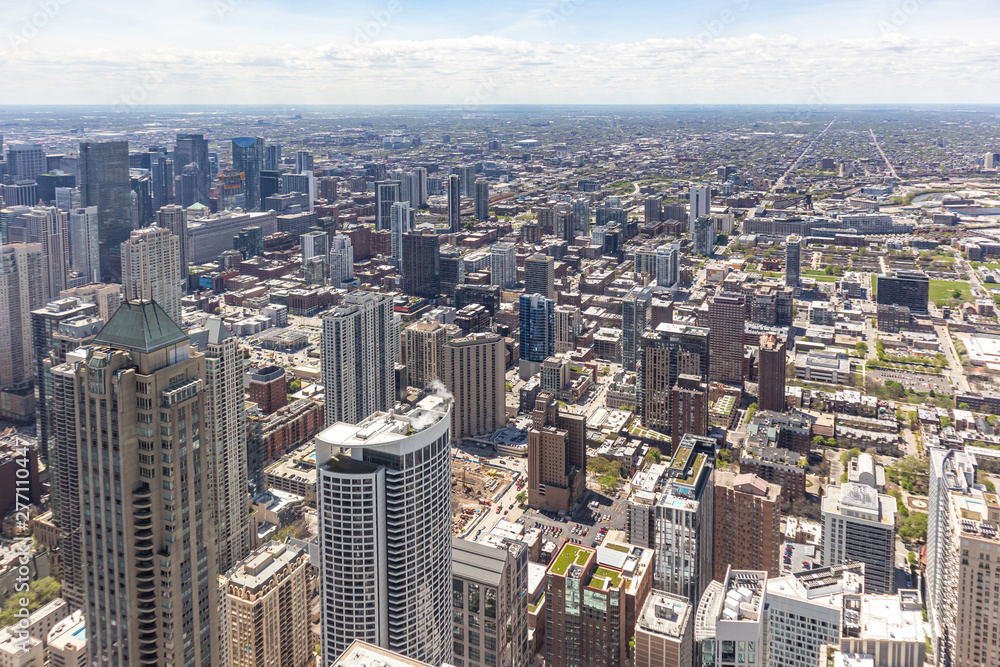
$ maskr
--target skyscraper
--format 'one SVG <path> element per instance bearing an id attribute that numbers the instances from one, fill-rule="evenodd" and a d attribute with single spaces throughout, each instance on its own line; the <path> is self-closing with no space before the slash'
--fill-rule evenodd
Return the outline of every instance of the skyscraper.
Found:
<path id="1" fill-rule="evenodd" d="M 282 150 L 283 146 L 280 144 L 268 144 L 265 148 L 264 170 L 271 171 L 277 171 L 281 168 L 282 160 Z"/>
<path id="2" fill-rule="evenodd" d="M 171 205 L 160 208 L 156 213 L 156 225 L 169 230 L 171 234 L 177 237 L 178 241 L 179 281 L 182 295 L 187 294 L 190 250 L 190 238 L 188 232 L 188 218 L 186 209 L 177 205 Z"/>
<path id="3" fill-rule="evenodd" d="M 441 295 L 440 280 L 440 238 L 437 234 L 411 232 L 402 235 L 402 290 L 404 294 L 427 298 L 435 298 Z"/>
<path id="4" fill-rule="evenodd" d="M 460 442 L 463 438 L 489 434 L 506 425 L 504 360 L 505 350 L 503 338 L 496 333 L 476 333 L 466 337 L 452 339 L 444 344 L 441 351 L 443 356 L 443 382 L 453 397 L 451 436 L 455 442 Z"/>
<path id="5" fill-rule="evenodd" d="M 768 667 L 766 644 L 768 615 L 765 594 L 769 572 L 762 570 L 739 569 L 722 566 L 721 575 L 710 583 L 696 607 L 694 635 L 696 641 L 694 653 L 700 660 L 699 665 L 739 665 L 743 667 Z"/>
<path id="6" fill-rule="evenodd" d="M 461 192 L 462 196 L 471 198 L 475 195 L 476 167 L 473 163 L 466 165 L 460 165 L 452 169 L 453 175 L 460 175 Z"/>
<path id="7" fill-rule="evenodd" d="M 84 277 L 87 282 L 98 282 L 100 278 L 99 239 L 99 226 L 97 206 L 70 209 L 68 215 L 69 246 L 70 250 L 69 263 L 70 269 Z"/>
<path id="8" fill-rule="evenodd" d="M 261 174 L 264 158 L 264 139 L 257 137 L 240 137 L 232 139 L 232 169 L 243 174 L 243 180 L 245 188 L 245 211 L 261 211 L 263 200 L 261 193 Z"/>
<path id="9" fill-rule="evenodd" d="M 321 366 L 325 397 L 325 421 L 327 425 L 337 422 L 357 423 L 377 411 L 385 411 L 392 407 L 395 393 L 393 336 L 392 329 L 393 313 L 391 299 L 384 295 L 356 290 L 346 295 L 340 305 L 324 314 L 323 323 Z"/>
<path id="10" fill-rule="evenodd" d="M 427 169 L 424 167 L 415 167 L 413 173 L 416 178 L 415 191 L 417 200 L 416 207 L 426 206 L 428 193 L 427 190 Z M 411 198 L 413 193 L 411 188 Z"/>
<path id="11" fill-rule="evenodd" d="M 823 565 L 827 567 L 846 563 L 863 562 L 865 566 L 865 591 L 872 593 L 895 593 L 895 533 L 896 503 L 892 496 L 880 494 L 876 488 L 860 482 L 848 482 L 838 486 L 831 485 L 827 487 L 822 500 L 823 545 Z"/>
<path id="12" fill-rule="evenodd" d="M 12 225 L 8 226 L 8 233 L 17 240 L 27 243 L 36 243 L 41 244 L 44 258 L 43 281 L 43 293 L 46 300 L 55 299 L 66 286 L 66 259 L 64 251 L 68 244 L 68 218 L 66 213 L 54 207 L 35 207 L 17 217 Z"/>
<path id="13" fill-rule="evenodd" d="M 364 640 L 433 665 L 452 661 L 452 609 L 450 407 L 446 400 L 430 394 L 408 412 L 376 412 L 355 425 L 337 421 L 316 437 L 318 527 L 319 531 L 319 584 L 322 603 L 322 665 L 330 667 L 354 640 Z"/>
<path id="14" fill-rule="evenodd" d="M 549 299 L 555 299 L 554 278 L 554 259 L 550 256 L 537 253 L 526 258 L 524 262 L 525 280 L 525 294 L 540 294 Z"/>
<path id="15" fill-rule="evenodd" d="M 756 570 L 763 570 L 774 576 L 781 575 L 779 555 L 782 539 L 780 527 L 781 486 L 762 479 L 751 473 L 738 474 L 724 471 L 716 471 L 714 483 L 714 579 L 724 581 L 728 568 Z"/>
<path id="16" fill-rule="evenodd" d="M 207 462 L 214 477 L 212 511 L 217 534 L 218 572 L 226 572 L 250 552 L 248 501 L 245 408 L 243 380 L 243 354 L 237 339 L 219 317 L 209 317 L 206 323 L 206 333 L 198 340 L 205 345 L 201 351 L 205 357 L 206 380 L 209 390 L 205 394 Z"/>
<path id="17" fill-rule="evenodd" d="M 689 230 L 693 236 L 695 222 L 700 216 L 710 216 L 711 196 L 711 186 L 707 184 L 698 184 L 692 183 L 689 190 Z"/>
<path id="18" fill-rule="evenodd" d="M 195 185 L 193 196 L 194 201 L 205 206 L 209 205 L 209 196 L 212 174 L 208 153 L 208 143 L 203 134 L 177 134 L 174 152 L 174 163 L 178 172 L 194 164 L 194 170 Z"/>
<path id="19" fill-rule="evenodd" d="M 709 432 L 709 423 L 708 419 L 709 399 L 708 385 L 703 378 L 697 375 L 681 373 L 677 376 L 677 380 L 670 393 L 671 411 L 671 419 L 670 424 L 672 445 L 676 449 L 683 435 L 692 434 L 698 436 L 707 436 Z"/>
<path id="20" fill-rule="evenodd" d="M 329 253 L 329 236 L 326 232 L 320 231 L 314 229 L 300 236 L 300 245 L 301 259 L 304 267 L 306 261 L 314 257 L 319 257 L 326 258 Z"/>
<path id="21" fill-rule="evenodd" d="M 679 244 L 674 243 L 657 246 L 655 261 L 656 261 L 655 276 L 658 287 L 671 287 L 677 284 L 679 280 Z"/>
<path id="22" fill-rule="evenodd" d="M 461 190 L 460 177 L 456 174 L 452 174 L 448 177 L 447 186 L 447 214 L 448 228 L 450 232 L 457 233 L 461 228 Z"/>
<path id="23" fill-rule="evenodd" d="M 474 212 L 476 219 L 481 221 L 489 219 L 489 214 L 490 193 L 489 182 L 485 179 L 481 178 L 476 180 L 475 185 L 475 201 Z"/>
<path id="24" fill-rule="evenodd" d="M 44 276 L 45 260 L 41 244 L 6 243 L 0 246 L 0 388 L 27 386 L 27 382 L 33 377 L 31 311 L 41 308 L 45 305 Z"/>
<path id="25" fill-rule="evenodd" d="M 691 667 L 693 654 L 694 608 L 686 598 L 653 589 L 647 597 L 641 610 L 638 614 L 635 629 L 635 667 L 660 667 L 664 665 L 679 667 Z"/>
<path id="26" fill-rule="evenodd" d="M 786 365 L 785 338 L 771 333 L 760 336 L 759 352 L 758 395 L 758 409 L 780 412 L 785 411 Z"/>
<path id="27" fill-rule="evenodd" d="M 578 307 L 565 305 L 559 305 L 554 308 L 555 344 L 555 353 L 566 352 L 576 349 L 577 345 L 577 336 L 582 332 L 582 315 Z"/>
<path id="28" fill-rule="evenodd" d="M 662 323 L 653 331 L 647 331 L 642 338 L 642 358 L 640 402 L 644 426 L 673 436 L 673 390 L 680 374 L 692 375 L 706 382 L 709 368 L 709 328 L 678 324 Z M 708 422 L 707 401 L 704 401 L 704 414 L 698 421 Z"/>
<path id="29" fill-rule="evenodd" d="M 399 181 L 380 181 L 376 183 L 376 207 L 375 211 L 376 215 L 376 230 L 391 230 L 392 208 L 394 204 L 401 201 L 401 190 Z"/>
<path id="30" fill-rule="evenodd" d="M 583 198 L 573 199 L 572 208 L 575 234 L 585 236 L 590 234 L 590 219 L 591 215 L 590 200 Z"/>
<path id="31" fill-rule="evenodd" d="M 390 214 L 391 250 L 391 254 L 393 262 L 398 268 L 402 268 L 403 248 L 403 235 L 412 232 L 411 222 L 412 216 L 410 205 L 405 202 L 398 202 L 391 205 Z"/>
<path id="32" fill-rule="evenodd" d="M 205 412 L 205 362 L 202 353 L 191 350 L 189 339 L 155 302 L 124 302 L 91 345 L 70 352 L 65 363 L 53 369 L 59 476 L 59 520 L 67 548 L 79 534 L 82 558 L 66 564 L 84 577 L 87 640 L 90 662 L 115 665 L 219 665 L 218 582 L 215 554 L 216 532 L 208 499 L 212 497 L 214 482 L 205 448 L 199 448 L 208 416 Z"/>
<path id="33" fill-rule="evenodd" d="M 798 287 L 801 276 L 802 237 L 794 235 L 786 237 L 785 258 L 785 285 L 791 287 Z"/>
<path id="34" fill-rule="evenodd" d="M 46 155 L 42 144 L 13 143 L 8 145 L 7 158 L 7 172 L 14 181 L 34 181 L 39 174 L 47 173 Z"/>
<path id="35" fill-rule="evenodd" d="M 406 329 L 407 366 L 408 384 L 419 389 L 426 387 L 436 380 L 441 380 L 444 370 L 444 345 L 448 338 L 448 329 L 436 319 L 425 317 Z"/>
<path id="36" fill-rule="evenodd" d="M 585 415 L 562 411 L 553 393 L 543 392 L 537 396 L 532 414 L 532 425 L 528 432 L 528 503 L 531 507 L 551 511 L 569 511 L 586 490 L 585 479 L 586 474 Z"/>
<path id="37" fill-rule="evenodd" d="M 127 141 L 81 142 L 79 160 L 82 207 L 96 206 L 98 211 L 100 275 L 102 280 L 121 281 L 121 244 L 127 241 L 133 228 L 131 209 L 131 184 L 129 176 L 128 145 Z"/>
<path id="38" fill-rule="evenodd" d="M 713 525 L 715 445 L 712 439 L 687 434 L 681 441 L 667 468 L 665 486 L 654 507 L 655 537 L 655 585 L 657 589 L 683 596 L 695 605 L 713 577 Z"/>
<path id="39" fill-rule="evenodd" d="M 927 274 L 921 271 L 889 271 L 888 273 L 877 275 L 877 287 L 876 302 L 880 305 L 892 305 L 905 306 L 915 313 L 926 313 L 929 293 L 929 279 Z"/>
<path id="40" fill-rule="evenodd" d="M 642 336 L 650 322 L 653 293 L 653 288 L 635 286 L 622 298 L 622 362 L 624 370 L 635 371 L 641 355 L 641 344 Z"/>
<path id="41" fill-rule="evenodd" d="M 710 299 L 709 305 L 710 354 L 709 380 L 732 384 L 743 385 L 743 364 L 744 352 L 743 339 L 746 315 L 745 298 L 742 294 L 721 292 Z"/>
<path id="42" fill-rule="evenodd" d="M 354 253 L 350 237 L 343 234 L 337 234 L 331 240 L 330 257 L 331 287 L 340 288 L 345 282 L 350 282 L 354 279 L 353 272 Z"/>
<path id="43" fill-rule="evenodd" d="M 693 245 L 692 250 L 695 255 L 704 256 L 706 257 L 711 255 L 716 241 L 715 224 L 712 218 L 707 215 L 697 217 L 692 225 L 691 236 Z"/>
<path id="44" fill-rule="evenodd" d="M 150 227 L 132 232 L 129 239 L 122 245 L 123 267 L 123 284 L 126 301 L 154 300 L 165 311 L 173 322 L 182 322 L 180 276 L 180 240 L 165 228 Z"/>
<path id="45" fill-rule="evenodd" d="M 490 256 L 491 283 L 505 289 L 514 286 L 517 282 L 516 247 L 513 243 L 499 242 L 491 245 L 489 250 Z"/>
<path id="46" fill-rule="evenodd" d="M 554 314 L 555 302 L 539 294 L 522 294 L 519 301 L 520 376 L 525 379 L 538 371 L 543 361 L 554 353 L 555 337 Z"/>

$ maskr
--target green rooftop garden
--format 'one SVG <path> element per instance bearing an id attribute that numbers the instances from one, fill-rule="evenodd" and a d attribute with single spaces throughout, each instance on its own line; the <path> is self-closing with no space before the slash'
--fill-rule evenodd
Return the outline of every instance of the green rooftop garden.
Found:
<path id="1" fill-rule="evenodd" d="M 566 544 L 560 552 L 551 568 L 551 573 L 564 576 L 571 565 L 575 564 L 582 567 L 586 562 L 591 552 L 589 550 L 577 545 L 571 544 Z"/>
<path id="2" fill-rule="evenodd" d="M 538 608 L 544 606 L 545 602 L 545 595 L 544 592 L 539 599 L 537 603 L 528 605 L 528 609 L 530 613 L 534 613 Z"/>
<path id="3" fill-rule="evenodd" d="M 696 482 L 707 459 L 707 455 L 703 453 L 698 453 L 695 458 L 692 466 L 690 475 L 686 477 L 677 480 L 679 483 L 687 485 L 692 485 Z"/>
<path id="4" fill-rule="evenodd" d="M 691 453 L 692 448 L 688 446 L 680 446 L 675 453 L 670 466 L 673 469 L 682 470 L 686 465 Z"/>
<path id="5" fill-rule="evenodd" d="M 603 567 L 598 567 L 594 572 L 589 586 L 602 589 L 605 589 L 605 581 L 610 580 L 611 584 L 611 588 L 620 588 L 622 579 L 620 572 Z"/>

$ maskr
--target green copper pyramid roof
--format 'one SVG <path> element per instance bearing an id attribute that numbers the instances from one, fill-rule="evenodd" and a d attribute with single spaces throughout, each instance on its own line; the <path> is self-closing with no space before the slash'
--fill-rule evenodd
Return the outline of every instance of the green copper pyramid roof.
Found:
<path id="1" fill-rule="evenodd" d="M 94 340 L 94 344 L 104 344 L 117 348 L 148 353 L 187 340 L 187 335 L 170 318 L 160 306 L 153 301 L 135 302 L 125 301 L 118 309 Z"/>

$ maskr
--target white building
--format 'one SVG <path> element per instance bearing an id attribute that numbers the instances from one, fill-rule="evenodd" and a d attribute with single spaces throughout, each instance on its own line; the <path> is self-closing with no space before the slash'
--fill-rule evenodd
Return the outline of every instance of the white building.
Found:
<path id="1" fill-rule="evenodd" d="M 40 667 L 44 665 L 45 652 L 41 641 L 29 635 L 23 637 L 10 631 L 14 628 L 0 629 L 0 664 L 4 667 Z"/>
<path id="2" fill-rule="evenodd" d="M 87 664 L 87 647 L 85 615 L 82 610 L 75 610 L 72 614 L 55 625 L 47 635 L 46 648 L 50 667 L 82 667 Z"/>
<path id="3" fill-rule="evenodd" d="M 391 254 L 394 265 L 401 270 L 403 263 L 403 235 L 412 231 L 411 224 L 411 209 L 408 203 L 402 202 L 397 202 L 392 204 L 390 211 Z"/>
<path id="4" fill-rule="evenodd" d="M 337 234 L 331 240 L 329 262 L 331 277 L 331 287 L 340 288 L 345 283 L 354 281 L 353 269 L 354 259 L 353 246 L 349 236 L 342 234 Z"/>
<path id="5" fill-rule="evenodd" d="M 446 399 L 430 394 L 408 412 L 378 412 L 355 424 L 337 422 L 316 436 L 317 498 L 319 520 L 320 598 L 323 602 L 321 651 L 324 667 L 329 667 L 357 639 L 436 665 L 452 661 L 452 611 L 450 406 Z"/>
<path id="6" fill-rule="evenodd" d="M 71 209 L 68 214 L 69 246 L 69 268 L 85 277 L 88 282 L 98 282 L 100 278 L 99 264 L 98 211 L 96 205 L 84 208 Z"/>
<path id="7" fill-rule="evenodd" d="M 167 229 L 156 226 L 132 231 L 129 240 L 122 244 L 122 278 L 126 301 L 154 300 L 175 323 L 182 323 L 180 274 L 180 243 L 178 238 Z"/>
<path id="8" fill-rule="evenodd" d="M 680 247 L 678 243 L 672 243 L 659 246 L 656 250 L 656 278 L 657 286 L 662 287 L 670 287 L 676 284 L 679 280 L 679 251 Z"/>
<path id="9" fill-rule="evenodd" d="M 847 563 L 865 562 L 866 593 L 890 593 L 895 591 L 895 522 L 896 506 L 894 497 L 879 493 L 874 487 L 854 482 L 848 482 L 840 486 L 828 486 L 822 504 L 823 542 L 823 565 L 827 567 Z"/>
<path id="10" fill-rule="evenodd" d="M 689 231 L 693 233 L 695 221 L 701 216 L 709 216 L 711 212 L 711 186 L 708 184 L 696 184 L 692 183 L 689 192 Z"/>
<path id="11" fill-rule="evenodd" d="M 695 617 L 694 637 L 696 649 L 695 654 L 702 658 L 697 664 L 728 665 L 739 665 L 743 667 L 767 667 L 766 644 L 766 615 L 764 597 L 768 575 L 766 571 L 739 570 L 729 569 L 723 582 L 713 580 L 701 598 Z M 709 662 L 709 656 L 713 656 L 714 662 Z"/>
<path id="12" fill-rule="evenodd" d="M 508 288 L 514 286 L 517 282 L 516 247 L 513 243 L 498 242 L 490 246 L 491 285 L 498 285 L 502 288 Z"/>

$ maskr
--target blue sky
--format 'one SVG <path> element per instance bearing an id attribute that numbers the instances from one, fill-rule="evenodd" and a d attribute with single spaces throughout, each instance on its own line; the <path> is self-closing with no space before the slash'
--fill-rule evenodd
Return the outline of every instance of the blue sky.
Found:
<path id="1" fill-rule="evenodd" d="M 350 2 L 310 0 L 5 0 L 0 7 L 0 55 L 10 102 L 139 104 L 146 103 L 607 103 L 1000 103 L 1000 49 L 994 33 L 1000 22 L 1000 4 L 994 0 L 724 0 L 697 2 L 606 0 L 386 0 Z"/>

